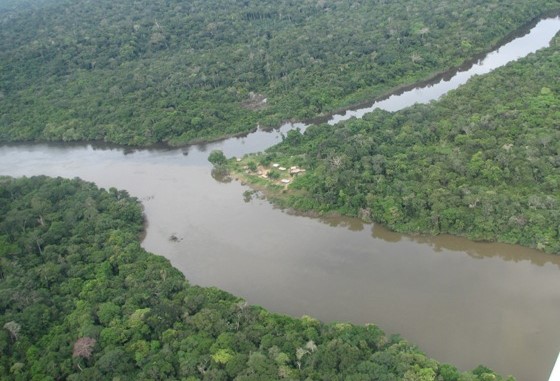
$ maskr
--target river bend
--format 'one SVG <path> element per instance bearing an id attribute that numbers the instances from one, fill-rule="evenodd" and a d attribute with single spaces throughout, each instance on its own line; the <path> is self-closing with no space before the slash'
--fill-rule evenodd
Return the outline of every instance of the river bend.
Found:
<path id="1" fill-rule="evenodd" d="M 285 214 L 261 199 L 244 200 L 242 195 L 246 188 L 238 183 L 220 183 L 211 178 L 207 157 L 211 149 L 222 149 L 229 157 L 262 150 L 280 141 L 282 134 L 293 128 L 305 128 L 305 124 L 287 124 L 271 132 L 258 131 L 245 137 L 180 149 L 155 149 L 131 150 L 115 147 L 69 144 L 21 144 L 0 146 L 0 174 L 14 176 L 44 175 L 83 178 L 104 187 L 125 189 L 143 202 L 148 225 L 143 245 L 147 250 L 165 256 L 195 284 L 219 287 L 271 310 L 296 316 L 307 314 L 328 321 L 374 322 L 388 333 L 398 332 L 436 359 L 470 369 L 482 363 L 504 374 L 513 374 L 520 380 L 545 380 L 560 348 L 560 258 L 522 247 L 499 244 L 475 243 L 459 237 L 408 236 L 390 232 L 380 226 L 363 224 L 358 220 L 343 218 L 315 219 Z M 419 102 L 429 102 L 463 83 L 472 75 L 484 73 L 545 46 L 560 29 L 560 18 L 542 20 L 526 34 L 501 47 L 467 69 L 459 71 L 436 83 L 379 101 L 370 107 L 334 116 L 329 123 L 357 117 L 378 107 L 391 111 Z"/>

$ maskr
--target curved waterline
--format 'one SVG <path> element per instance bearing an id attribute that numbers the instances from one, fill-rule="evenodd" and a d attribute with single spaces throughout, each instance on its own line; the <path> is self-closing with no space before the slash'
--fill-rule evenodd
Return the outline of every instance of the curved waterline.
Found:
<path id="1" fill-rule="evenodd" d="M 527 33 L 508 42 L 497 49 L 487 54 L 476 62 L 472 63 L 466 67 L 462 67 L 456 71 L 442 76 L 435 81 L 388 97 L 375 102 L 372 105 L 355 110 L 349 110 L 343 113 L 332 116 L 327 122 L 332 125 L 354 117 L 361 118 L 366 114 L 375 110 L 379 109 L 391 112 L 398 111 L 418 103 L 428 103 L 438 99 L 450 91 L 464 84 L 473 76 L 486 74 L 511 62 L 515 61 L 550 45 L 551 41 L 560 29 L 560 17 L 556 17 L 542 20 L 530 29 Z M 540 36 L 539 41 L 534 40 L 535 35 Z"/>
<path id="2" fill-rule="evenodd" d="M 438 76 L 433 80 L 423 82 L 418 86 L 402 90 L 374 102 L 370 105 L 355 109 L 350 109 L 340 113 L 329 116 L 327 120 L 317 117 L 317 121 L 324 121 L 331 125 L 353 118 L 360 118 L 376 109 L 395 112 L 418 103 L 428 103 L 438 99 L 450 91 L 456 89 L 467 82 L 473 76 L 486 74 L 509 63 L 517 60 L 548 46 L 554 37 L 560 30 L 560 16 L 542 19 L 529 29 L 526 33 L 507 42 L 496 49 L 486 54 L 475 62 L 470 62 L 456 70 Z M 260 152 L 282 141 L 282 136 L 291 130 L 298 129 L 302 132 L 311 125 L 301 122 L 288 122 L 275 129 L 271 130 L 264 130 L 260 129 L 245 136 L 232 138 L 202 145 L 204 151 L 214 149 L 221 149 L 228 156 L 241 156 L 251 153 Z M 196 145 L 185 149 L 189 151 L 197 151 L 201 145 Z"/>
<path id="3" fill-rule="evenodd" d="M 438 359 L 468 369 L 482 363 L 504 374 L 512 373 L 522 380 L 545 379 L 557 354 L 560 337 L 557 327 L 557 318 L 560 314 L 560 278 L 558 274 L 560 259 L 531 249 L 501 244 L 475 243 L 459 237 L 441 236 L 437 237 L 404 235 L 388 231 L 380 226 L 363 224 L 357 220 L 323 216 L 321 220 L 281 214 L 266 202 L 258 199 L 246 204 L 241 195 L 246 188 L 237 183 L 221 184 L 209 177 L 208 153 L 214 149 L 222 149 L 229 157 L 260 151 L 278 142 L 289 129 L 306 128 L 306 124 L 285 124 L 281 129 L 270 132 L 259 131 L 244 137 L 178 149 L 127 149 L 111 146 L 71 144 L 21 144 L 0 146 L 0 173 L 13 176 L 45 174 L 50 176 L 79 177 L 97 183 L 100 187 L 125 189 L 143 202 L 149 224 L 143 246 L 148 250 L 165 256 L 195 284 L 220 287 L 272 310 L 297 316 L 309 314 L 326 321 L 341 320 L 357 323 L 374 322 L 390 333 L 398 332 Z M 545 46 L 551 41 L 535 29 L 540 23 L 530 31 L 532 52 L 538 38 Z M 171 234 L 183 240 L 169 241 Z"/>

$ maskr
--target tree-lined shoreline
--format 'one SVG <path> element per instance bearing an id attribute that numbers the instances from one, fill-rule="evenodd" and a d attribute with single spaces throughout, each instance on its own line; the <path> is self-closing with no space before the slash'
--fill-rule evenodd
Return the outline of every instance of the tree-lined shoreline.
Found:
<path id="1" fill-rule="evenodd" d="M 387 336 L 375 325 L 359 326 L 343 323 L 324 324 L 310 317 L 298 319 L 268 312 L 218 289 L 193 286 L 164 258 L 147 252 L 140 247 L 139 237 L 143 224 L 141 204 L 123 191 L 98 189 L 95 185 L 76 179 L 49 178 L 42 176 L 18 179 L 0 177 L 0 296 L 0 378 L 8 380 L 103 380 L 116 377 L 120 379 L 247 380 L 280 379 L 379 380 L 438 380 L 447 381 L 506 380 L 481 365 L 472 372 L 460 372 L 454 367 L 428 358 L 414 346 L 396 336 Z"/>
<path id="2" fill-rule="evenodd" d="M 106 0 L 92 4 L 59 0 L 22 8 L 14 6 L 4 19 L 0 35 L 0 141 L 100 141 L 140 147 L 161 143 L 176 146 L 220 139 L 250 132 L 258 126 L 274 127 L 287 120 L 307 120 L 352 107 L 458 66 L 495 46 L 506 37 L 537 17 L 560 8 L 558 1 L 541 0 L 530 3 L 511 4 L 500 1 L 478 3 L 474 0 L 424 4 L 408 1 L 401 3 L 355 4 L 339 1 L 295 5 L 286 0 L 272 5 L 255 2 L 221 4 L 217 11 L 213 2 L 169 3 L 152 3 L 144 8 Z"/>
<path id="3" fill-rule="evenodd" d="M 559 95 L 557 72 L 560 41 L 557 36 L 550 47 L 481 77 L 476 78 L 439 100 L 428 105 L 418 105 L 393 113 L 377 110 L 360 120 L 351 120 L 334 126 L 324 125 L 309 127 L 303 135 L 294 130 L 288 134 L 282 143 L 240 163 L 231 163 L 232 170 L 242 176 L 251 178 L 251 171 L 244 167 L 249 162 L 269 164 L 274 161 L 285 167 L 298 164 L 307 170 L 304 176 L 296 176 L 285 191 L 271 193 L 273 201 L 285 207 L 321 213 L 334 212 L 381 223 L 398 232 L 463 235 L 474 240 L 498 241 L 532 247 L 551 253 L 560 253 L 560 218 L 558 145 Z"/>

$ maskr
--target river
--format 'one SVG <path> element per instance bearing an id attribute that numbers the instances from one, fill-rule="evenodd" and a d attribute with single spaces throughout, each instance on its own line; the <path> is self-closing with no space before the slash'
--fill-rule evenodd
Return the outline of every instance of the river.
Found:
<path id="1" fill-rule="evenodd" d="M 306 128 L 303 124 L 287 124 L 272 132 L 258 131 L 246 137 L 179 149 L 153 149 L 131 150 L 117 147 L 73 144 L 21 144 L 0 146 L 0 174 L 14 176 L 45 174 L 50 176 L 79 177 L 105 187 L 124 189 L 143 202 L 148 223 L 143 245 L 147 250 L 166 257 L 194 284 L 219 287 L 274 311 L 296 316 L 307 314 L 326 321 L 349 321 L 355 323 L 375 323 L 389 333 L 398 333 L 438 360 L 455 364 L 466 371 L 482 363 L 504 374 L 512 374 L 520 380 L 546 380 L 560 348 L 560 271 L 560 258 L 517 246 L 473 242 L 457 237 L 406 236 L 388 231 L 381 226 L 364 224 L 357 220 L 345 218 L 316 219 L 283 213 L 262 199 L 244 200 L 243 193 L 247 188 L 236 182 L 222 183 L 211 178 L 207 156 L 212 149 L 222 149 L 229 157 L 260 151 L 281 140 L 281 134 L 292 128 Z M 560 18 L 542 20 L 528 34 L 501 47 L 476 64 L 486 68 L 518 58 L 547 45 L 560 28 Z M 440 96 L 434 88 L 454 80 L 449 78 L 440 84 L 400 94 L 424 103 Z M 410 102 L 396 96 L 376 103 L 374 108 L 388 102 L 406 107 Z M 333 117 L 332 122 L 361 114 L 360 110 Z M 448 77 L 463 76 L 463 70 Z"/>

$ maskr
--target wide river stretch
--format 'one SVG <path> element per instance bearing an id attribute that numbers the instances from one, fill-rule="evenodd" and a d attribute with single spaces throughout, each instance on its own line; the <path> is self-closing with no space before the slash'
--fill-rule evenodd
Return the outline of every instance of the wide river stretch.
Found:
<path id="1" fill-rule="evenodd" d="M 476 243 L 457 237 L 406 236 L 390 232 L 380 226 L 363 224 L 359 220 L 340 218 L 316 219 L 286 214 L 260 199 L 244 200 L 243 193 L 247 188 L 236 182 L 220 183 L 211 177 L 207 156 L 212 149 L 221 149 L 230 157 L 260 151 L 281 140 L 281 134 L 292 128 L 305 128 L 303 124 L 287 124 L 272 132 L 258 131 L 245 137 L 180 149 L 154 149 L 132 150 L 115 147 L 63 144 L 58 145 L 32 144 L 5 145 L 0 147 L 0 174 L 14 176 L 44 175 L 83 178 L 104 187 L 124 189 L 143 202 L 148 224 L 143 246 L 149 251 L 166 257 L 194 284 L 219 287 L 276 312 L 298 316 L 309 314 L 325 321 L 349 321 L 355 323 L 375 323 L 389 333 L 398 333 L 438 360 L 455 364 L 466 371 L 482 363 L 503 374 L 511 374 L 522 381 L 546 381 L 560 348 L 560 258 L 529 249 L 502 244 Z M 331 123 L 363 114 L 378 106 L 393 111 L 418 102 L 428 102 L 465 82 L 471 75 L 483 73 L 548 45 L 560 28 L 560 18 L 540 20 L 527 34 L 504 45 L 468 69 L 454 73 L 437 83 L 390 97 L 368 108 L 334 116 Z"/>

